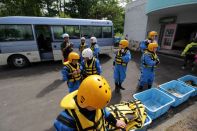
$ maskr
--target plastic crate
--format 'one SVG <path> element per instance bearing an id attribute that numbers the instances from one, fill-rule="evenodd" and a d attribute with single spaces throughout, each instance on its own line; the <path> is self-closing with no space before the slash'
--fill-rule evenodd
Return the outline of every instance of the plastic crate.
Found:
<path id="1" fill-rule="evenodd" d="M 175 99 L 164 92 L 160 91 L 161 90 L 154 88 L 150 88 L 152 89 L 149 89 L 139 93 L 133 95 L 134 98 L 140 100 L 144 105 L 146 109 L 147 114 L 152 118 L 150 119 L 155 119 L 167 112 L 172 104 L 175 102 Z"/>
<path id="2" fill-rule="evenodd" d="M 150 125 L 152 123 L 152 119 L 147 115 L 147 118 L 146 119 L 143 127 L 139 129 L 131 130 L 129 131 L 146 131 L 149 124 Z"/>
<path id="3" fill-rule="evenodd" d="M 187 76 L 184 76 L 178 79 L 180 81 L 194 88 L 195 90 L 192 94 L 191 96 L 196 96 L 197 94 L 197 87 L 195 87 L 191 85 L 186 83 L 186 81 L 192 80 L 196 85 L 197 83 L 197 77 L 195 76 L 189 75 L 185 75 Z"/>
<path id="4" fill-rule="evenodd" d="M 172 80 L 172 81 L 165 83 L 159 86 L 161 90 L 163 90 L 164 91 L 175 99 L 175 102 L 171 105 L 174 107 L 175 107 L 179 105 L 188 99 L 195 90 L 192 87 L 185 84 L 181 82 L 176 80 Z"/>

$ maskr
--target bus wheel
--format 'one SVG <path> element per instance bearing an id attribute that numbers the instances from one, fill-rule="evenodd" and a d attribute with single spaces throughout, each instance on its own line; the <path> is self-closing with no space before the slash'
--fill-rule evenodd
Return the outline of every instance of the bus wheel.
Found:
<path id="1" fill-rule="evenodd" d="M 29 65 L 29 61 L 28 60 L 25 56 L 21 55 L 15 55 L 11 56 L 11 58 L 9 60 L 9 64 L 14 67 L 18 68 L 22 68 L 28 66 Z"/>

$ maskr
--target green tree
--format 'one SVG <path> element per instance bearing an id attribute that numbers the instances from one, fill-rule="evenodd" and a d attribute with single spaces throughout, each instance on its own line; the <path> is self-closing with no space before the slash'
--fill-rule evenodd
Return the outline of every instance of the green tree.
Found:
<path id="1" fill-rule="evenodd" d="M 42 1 L 40 0 L 2 0 L 0 1 L 1 5 L 1 12 L 0 10 L 1 14 L 0 15 L 3 16 L 16 16 L 14 15 L 23 16 L 40 16 L 43 14 L 41 13 L 42 3 L 41 5 Z"/>

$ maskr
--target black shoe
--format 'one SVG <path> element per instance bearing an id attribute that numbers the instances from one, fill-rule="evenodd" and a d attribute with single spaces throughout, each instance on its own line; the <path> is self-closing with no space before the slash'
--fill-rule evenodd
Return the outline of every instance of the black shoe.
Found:
<path id="1" fill-rule="evenodd" d="M 138 88 L 139 90 L 143 90 L 143 86 L 139 86 Z"/>
<path id="2" fill-rule="evenodd" d="M 148 85 L 148 89 L 150 89 L 152 86 L 153 85 Z"/>
<path id="3" fill-rule="evenodd" d="M 119 88 L 118 83 L 115 83 L 115 91 L 116 93 L 120 93 L 120 89 Z"/>
<path id="4" fill-rule="evenodd" d="M 121 84 L 119 84 L 119 88 L 122 90 L 125 90 L 125 88 L 123 88 Z"/>

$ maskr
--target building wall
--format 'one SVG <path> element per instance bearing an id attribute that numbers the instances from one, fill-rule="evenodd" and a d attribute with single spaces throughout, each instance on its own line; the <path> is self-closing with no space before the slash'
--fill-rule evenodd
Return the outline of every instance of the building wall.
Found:
<path id="1" fill-rule="evenodd" d="M 128 35 L 129 42 L 130 41 L 140 41 L 144 39 L 145 39 L 146 31 L 147 21 L 147 17 L 145 13 L 146 1 L 148 0 L 136 0 L 138 1 L 134 1 L 128 4 L 127 3 L 126 10 L 125 18 L 124 31 L 124 37 L 127 33 Z"/>
<path id="2" fill-rule="evenodd" d="M 197 12 L 196 14 L 197 10 L 197 6 L 196 4 L 196 9 L 187 11 L 184 10 L 184 11 L 177 14 L 177 22 L 175 23 L 197 23 Z"/>
<path id="3" fill-rule="evenodd" d="M 170 13 L 170 12 L 167 14 L 163 14 L 157 13 L 159 14 L 148 15 L 147 30 L 147 32 L 153 30 L 158 31 L 156 32 L 160 33 L 161 24 L 159 23 L 159 19 L 163 17 L 173 16 L 177 16 L 177 18 L 176 23 L 179 24 L 197 23 L 197 13 L 193 13 L 196 12 L 197 12 L 197 8 L 195 8 L 193 9 L 184 10 L 174 13 Z M 175 6 L 174 8 L 176 8 Z"/>
<path id="4" fill-rule="evenodd" d="M 197 3 L 197 0 L 148 0 L 146 8 L 146 13 L 148 13 L 158 10 L 167 8 L 172 7 L 184 5 L 194 4 Z"/>

